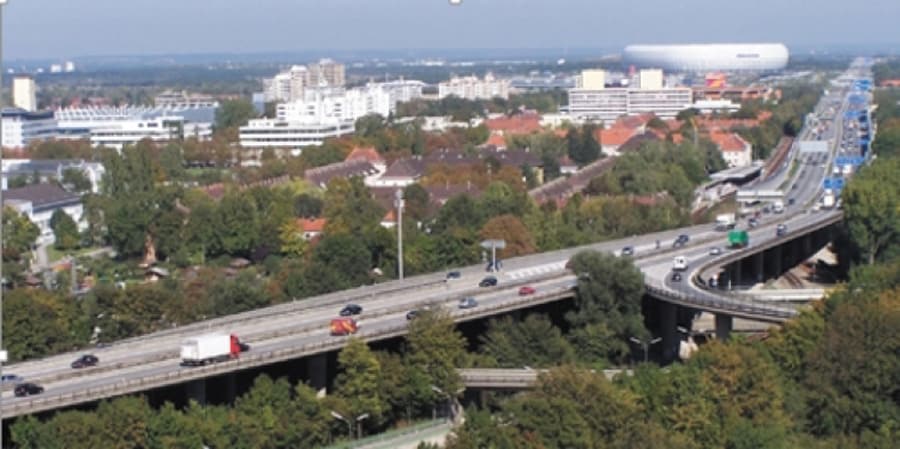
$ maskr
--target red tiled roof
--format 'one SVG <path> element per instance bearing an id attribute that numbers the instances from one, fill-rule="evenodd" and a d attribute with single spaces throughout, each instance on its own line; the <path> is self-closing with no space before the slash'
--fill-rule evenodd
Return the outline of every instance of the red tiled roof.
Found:
<path id="1" fill-rule="evenodd" d="M 626 142 L 636 134 L 636 130 L 632 128 L 614 127 L 614 128 L 598 130 L 595 135 L 595 136 L 603 146 L 620 146 Z"/>
<path id="2" fill-rule="evenodd" d="M 504 134 L 528 134 L 537 132 L 541 130 L 540 120 L 540 116 L 536 114 L 521 114 L 510 117 L 501 117 L 487 120 L 484 122 L 486 127 L 493 132 L 500 132 Z"/>
<path id="3" fill-rule="evenodd" d="M 384 160 L 374 147 L 355 147 L 345 159 L 345 161 L 363 160 L 373 164 L 380 163 L 384 163 Z"/>
<path id="4" fill-rule="evenodd" d="M 747 143 L 745 140 L 735 133 L 712 132 L 709 137 L 717 146 L 722 152 L 740 152 L 745 151 Z"/>
<path id="5" fill-rule="evenodd" d="M 506 147 L 506 140 L 504 136 L 496 132 L 492 132 L 489 137 L 485 143 L 487 145 L 497 147 Z"/>
<path id="6" fill-rule="evenodd" d="M 304 232 L 317 232 L 321 233 L 324 229 L 326 222 L 324 218 L 313 219 L 309 219 L 300 218 L 296 220 L 296 226 Z"/>
<path id="7" fill-rule="evenodd" d="M 382 219 L 382 222 L 394 223 L 397 222 L 396 214 L 395 213 L 393 209 L 389 209 L 388 211 Z"/>
<path id="8" fill-rule="evenodd" d="M 652 113 L 646 113 L 644 114 L 634 115 L 619 117 L 610 128 L 628 128 L 632 129 L 644 126 L 656 115 Z"/>

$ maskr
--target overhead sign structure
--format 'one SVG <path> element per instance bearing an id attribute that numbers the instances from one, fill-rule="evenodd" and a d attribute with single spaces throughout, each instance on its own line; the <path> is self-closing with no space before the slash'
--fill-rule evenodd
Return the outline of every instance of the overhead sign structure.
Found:
<path id="1" fill-rule="evenodd" d="M 481 242 L 480 246 L 486 249 L 491 249 L 491 263 L 488 269 L 493 272 L 499 270 L 498 262 L 496 258 L 496 250 L 506 248 L 506 244 L 505 240 L 501 239 L 489 239 Z"/>

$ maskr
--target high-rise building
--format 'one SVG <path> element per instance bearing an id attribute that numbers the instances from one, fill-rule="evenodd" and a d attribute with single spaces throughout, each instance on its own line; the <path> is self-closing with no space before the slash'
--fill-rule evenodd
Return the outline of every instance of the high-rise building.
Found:
<path id="1" fill-rule="evenodd" d="M 34 80 L 31 76 L 25 75 L 18 75 L 13 78 L 12 91 L 13 105 L 26 111 L 33 112 L 37 110 L 36 89 L 36 85 Z"/>
<path id="2" fill-rule="evenodd" d="M 274 77 L 263 81 L 265 100 L 271 102 L 288 102 L 302 99 L 307 89 L 313 88 L 340 87 L 345 86 L 345 66 L 328 59 L 324 59 L 308 66 L 294 65 L 289 70 L 279 73 Z"/>
<path id="3" fill-rule="evenodd" d="M 632 115 L 652 112 L 661 118 L 674 118 L 679 112 L 692 106 L 693 93 L 691 88 L 663 88 L 663 71 L 647 70 L 640 73 L 639 86 L 606 88 L 601 80 L 605 77 L 597 71 L 585 71 L 580 78 L 579 87 L 569 90 L 569 104 L 567 108 L 570 115 L 579 118 L 612 122 L 624 115 Z"/>
<path id="4" fill-rule="evenodd" d="M 599 89 L 603 89 L 605 86 L 606 72 L 603 70 L 593 69 L 591 70 L 584 70 L 576 83 L 576 87 L 578 88 L 594 90 Z"/>
<path id="5" fill-rule="evenodd" d="M 439 83 L 438 90 L 438 94 L 439 98 L 445 98 L 451 96 L 472 100 L 485 99 L 490 99 L 498 97 L 508 100 L 510 84 L 509 80 L 497 79 L 491 73 L 487 73 L 483 80 L 474 76 L 464 77 L 453 77 L 448 81 Z"/>

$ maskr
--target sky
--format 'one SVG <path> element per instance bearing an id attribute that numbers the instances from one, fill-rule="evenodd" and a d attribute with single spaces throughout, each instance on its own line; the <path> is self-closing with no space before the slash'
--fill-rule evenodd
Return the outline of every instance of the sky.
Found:
<path id="1" fill-rule="evenodd" d="M 3 12 L 3 59 L 76 58 L 80 56 L 164 54 L 290 52 L 311 50 L 521 48 L 617 48 L 630 43 L 738 42 L 783 42 L 791 46 L 814 47 L 834 44 L 856 46 L 900 44 L 900 0 L 463 0 L 460 6 L 451 6 L 448 0 L 10 0 Z"/>

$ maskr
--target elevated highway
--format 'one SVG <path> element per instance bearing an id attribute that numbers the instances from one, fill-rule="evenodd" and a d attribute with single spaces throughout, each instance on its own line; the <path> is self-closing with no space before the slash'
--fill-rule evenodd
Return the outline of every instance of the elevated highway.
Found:
<path id="1" fill-rule="evenodd" d="M 92 350 L 102 362 L 96 367 L 74 372 L 68 365 L 80 353 L 70 353 L 7 366 L 7 371 L 45 385 L 45 394 L 17 399 L 7 390 L 3 391 L 3 417 L 19 416 L 178 384 L 203 386 L 204 379 L 298 358 L 310 358 L 310 382 L 317 387 L 324 386 L 323 354 L 340 349 L 347 338 L 328 335 L 328 322 L 345 303 L 353 302 L 363 306 L 358 336 L 368 341 L 376 341 L 405 335 L 407 328 L 406 312 L 426 305 L 446 308 L 457 322 L 481 319 L 572 297 L 577 281 L 575 275 L 564 269 L 565 262 L 577 252 L 587 249 L 617 253 L 625 246 L 633 246 L 636 265 L 644 272 L 648 292 L 670 305 L 673 312 L 678 307 L 711 312 L 722 319 L 722 329 L 728 329 L 728 320 L 737 317 L 779 323 L 796 315 L 796 310 L 725 291 L 707 288 L 691 280 L 710 267 L 733 264 L 777 248 L 786 242 L 825 230 L 842 219 L 839 211 L 810 213 L 806 212 L 818 196 L 825 169 L 797 173 L 792 182 L 798 186 L 791 194 L 796 200 L 783 214 L 763 216 L 760 226 L 751 232 L 751 247 L 710 257 L 708 247 L 724 245 L 725 236 L 710 225 L 702 225 L 507 260 L 498 286 L 486 289 L 476 287 L 484 273 L 481 265 L 462 269 L 462 279 L 445 281 L 443 273 L 422 276 L 326 295 L 184 326 L 118 342 L 109 347 Z M 252 345 L 252 350 L 234 361 L 194 368 L 180 366 L 177 351 L 184 338 L 209 332 L 235 333 Z M 674 284 L 669 277 L 673 255 L 686 255 L 693 269 L 688 280 Z M 464 296 L 476 296 L 480 306 L 462 311 L 456 307 L 457 301 Z M 528 284 L 537 288 L 534 295 L 518 296 L 518 287 Z M 685 246 L 673 249 L 675 238 L 683 233 L 691 238 Z M 676 325 L 670 322 L 664 339 L 671 344 Z M 784 236 L 776 236 L 776 224 L 785 224 L 790 231 Z"/>

